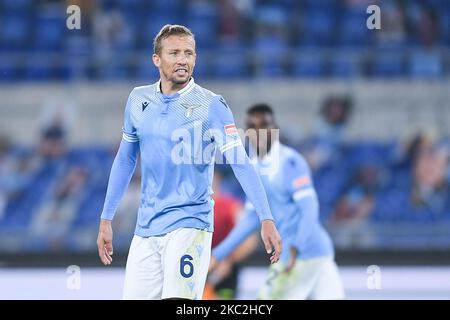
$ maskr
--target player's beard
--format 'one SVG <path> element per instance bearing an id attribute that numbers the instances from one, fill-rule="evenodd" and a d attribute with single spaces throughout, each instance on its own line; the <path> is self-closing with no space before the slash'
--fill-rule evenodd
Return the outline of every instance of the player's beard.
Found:
<path id="1" fill-rule="evenodd" d="M 185 84 L 190 80 L 191 76 L 192 75 L 189 75 L 185 78 L 187 79 L 178 79 L 175 77 L 174 76 L 171 80 L 172 84 L 176 85 L 177 86 Z"/>
<path id="2" fill-rule="evenodd" d="M 190 73 L 188 72 L 187 76 L 184 78 L 177 78 L 176 73 L 176 72 L 171 73 L 167 73 L 160 69 L 160 73 L 161 77 L 163 77 L 169 82 L 170 82 L 172 87 L 175 88 L 179 87 L 187 83 L 191 79 L 192 73 Z"/>
<path id="3" fill-rule="evenodd" d="M 176 71 L 174 71 L 169 79 L 171 83 L 175 86 L 179 86 L 188 83 L 192 75 L 193 74 L 188 71 L 186 77 L 180 78 L 177 77 Z"/>

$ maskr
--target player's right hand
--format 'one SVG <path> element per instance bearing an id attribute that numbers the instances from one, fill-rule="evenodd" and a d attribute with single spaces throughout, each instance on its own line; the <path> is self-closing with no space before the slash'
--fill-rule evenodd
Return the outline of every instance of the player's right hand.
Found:
<path id="1" fill-rule="evenodd" d="M 263 220 L 261 228 L 261 235 L 265 248 L 266 252 L 271 255 L 270 260 L 272 264 L 278 262 L 281 254 L 282 247 L 281 242 L 281 238 L 279 234 L 273 221 L 271 220 Z"/>
<path id="2" fill-rule="evenodd" d="M 113 234 L 112 226 L 111 225 L 111 221 L 102 219 L 100 222 L 99 231 L 97 241 L 98 250 L 99 256 L 104 265 L 110 265 L 112 262 L 113 248 L 112 244 Z"/>

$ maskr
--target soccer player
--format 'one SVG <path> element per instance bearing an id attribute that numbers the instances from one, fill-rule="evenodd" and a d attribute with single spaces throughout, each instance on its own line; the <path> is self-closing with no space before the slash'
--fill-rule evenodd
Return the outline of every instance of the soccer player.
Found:
<path id="1" fill-rule="evenodd" d="M 273 211 L 282 240 L 284 250 L 280 258 L 280 263 L 271 266 L 265 284 L 261 289 L 259 299 L 340 299 L 344 298 L 343 288 L 334 259 L 334 250 L 329 236 L 322 226 L 319 220 L 319 205 L 308 165 L 302 156 L 294 150 L 280 143 L 272 133 L 277 128 L 273 112 L 270 106 L 265 104 L 257 104 L 248 110 L 247 119 L 247 127 L 256 131 L 256 135 L 248 135 L 253 154 L 252 161 L 259 172 L 269 200 L 269 204 Z M 255 207 L 247 201 L 245 215 L 222 243 L 212 251 L 211 272 L 221 263 L 228 263 L 228 257 L 244 240 L 255 231 L 258 225 L 258 217 L 255 213 Z"/>
<path id="2" fill-rule="evenodd" d="M 212 182 L 216 150 L 218 147 L 230 164 L 236 176 L 247 196 L 256 208 L 261 226 L 261 235 L 272 263 L 278 262 L 281 251 L 281 239 L 275 226 L 261 180 L 249 160 L 235 127 L 232 112 L 222 97 L 196 84 L 192 76 L 196 60 L 195 41 L 194 36 L 188 28 L 178 25 L 165 25 L 154 39 L 153 63 L 159 69 L 160 80 L 153 84 L 134 88 L 129 96 L 124 113 L 123 136 L 111 170 L 108 186 L 101 218 L 97 242 L 100 259 L 106 265 L 111 264 L 113 251 L 111 222 L 120 200 L 134 172 L 138 153 L 140 154 L 142 178 L 141 197 L 135 232 L 128 255 L 123 295 L 124 299 L 167 299 L 172 298 L 201 299 L 210 260 L 213 217 Z"/>

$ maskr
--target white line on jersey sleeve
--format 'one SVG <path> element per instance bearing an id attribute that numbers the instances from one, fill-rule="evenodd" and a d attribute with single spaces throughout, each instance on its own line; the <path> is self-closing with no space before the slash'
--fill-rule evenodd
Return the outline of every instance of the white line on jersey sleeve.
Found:
<path id="1" fill-rule="evenodd" d="M 221 147 L 220 146 L 220 150 L 223 154 L 226 151 L 236 147 L 240 145 L 242 145 L 242 141 L 239 139 L 240 140 L 235 140 L 231 142 L 227 143 Z"/>
<path id="2" fill-rule="evenodd" d="M 293 195 L 293 199 L 296 201 L 298 201 L 304 198 L 311 196 L 315 196 L 316 194 L 315 190 L 312 188 L 309 188 L 305 189 L 296 191 Z"/>
<path id="3" fill-rule="evenodd" d="M 126 133 L 123 133 L 123 136 L 122 136 L 125 141 L 133 143 L 136 142 L 140 141 L 139 140 L 137 137 L 130 135 Z"/>

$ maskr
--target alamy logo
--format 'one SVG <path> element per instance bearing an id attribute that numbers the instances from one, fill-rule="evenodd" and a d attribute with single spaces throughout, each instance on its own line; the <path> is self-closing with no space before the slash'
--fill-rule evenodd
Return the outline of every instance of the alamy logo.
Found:
<path id="1" fill-rule="evenodd" d="M 233 123 L 223 129 L 211 129 L 204 131 L 202 121 L 193 121 L 193 127 L 189 129 L 181 127 L 174 130 L 171 135 L 171 140 L 174 144 L 171 153 L 171 157 L 172 163 L 176 165 L 187 164 L 209 164 L 214 161 L 218 164 L 223 164 L 226 158 L 226 163 L 231 164 L 240 164 L 253 163 L 251 159 L 256 159 L 257 153 L 255 148 L 250 148 L 248 156 L 244 147 L 242 141 L 259 141 L 259 150 L 268 150 L 268 146 L 279 140 L 279 129 L 270 129 L 270 136 L 267 129 L 256 130 L 252 129 L 244 130 L 236 128 Z M 279 160 L 280 156 L 279 151 L 271 150 L 271 157 L 272 161 L 268 164 L 260 167 L 258 172 L 262 175 L 274 176 L 278 171 L 280 162 Z M 217 146 L 222 153 L 226 153 L 226 157 L 221 157 L 215 158 Z"/>
<path id="2" fill-rule="evenodd" d="M 367 289 L 372 290 L 380 290 L 381 288 L 381 268 L 377 265 L 371 265 L 367 267 L 366 272 L 368 275 L 368 277 L 366 281 L 366 285 Z"/>
<path id="3" fill-rule="evenodd" d="M 67 7 L 66 12 L 69 15 L 66 20 L 66 27 L 70 30 L 75 30 L 73 29 L 80 30 L 81 28 L 81 10 L 79 6 L 77 5 L 71 5 Z"/>
<path id="4" fill-rule="evenodd" d="M 366 19 L 366 25 L 369 30 L 375 30 L 373 29 L 380 30 L 381 28 L 381 10 L 379 6 L 375 5 L 371 5 L 367 7 L 366 13 L 371 15 Z"/>
<path id="5" fill-rule="evenodd" d="M 80 290 L 81 286 L 81 270 L 79 266 L 75 265 L 70 265 L 66 270 L 66 274 L 70 275 L 67 277 L 66 282 L 66 288 L 69 290 Z"/>

